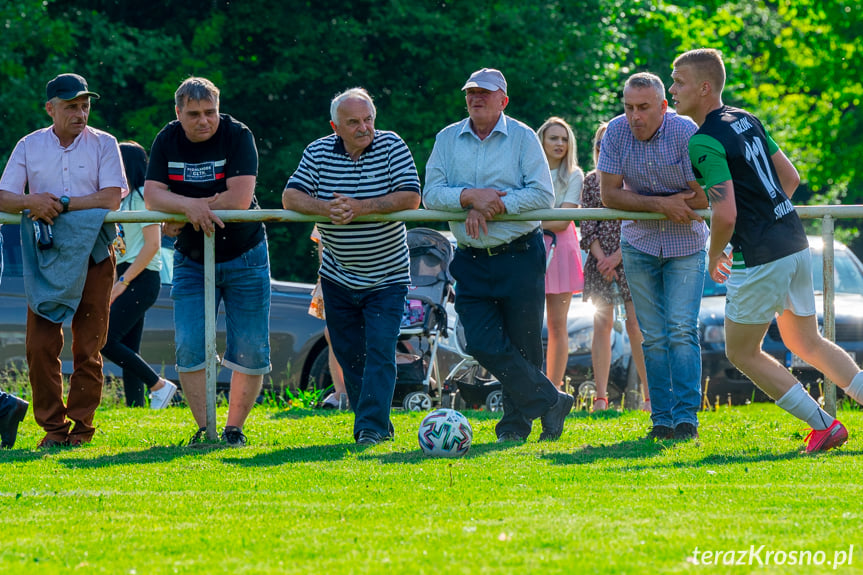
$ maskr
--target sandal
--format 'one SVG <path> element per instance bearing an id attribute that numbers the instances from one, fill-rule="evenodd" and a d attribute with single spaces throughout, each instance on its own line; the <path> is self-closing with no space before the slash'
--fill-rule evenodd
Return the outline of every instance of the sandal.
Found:
<path id="1" fill-rule="evenodd" d="M 595 397 L 593 403 L 593 407 L 592 412 L 604 411 L 609 408 L 609 403 L 607 397 Z M 604 406 L 600 408 L 597 404 L 600 402 L 604 402 Z"/>

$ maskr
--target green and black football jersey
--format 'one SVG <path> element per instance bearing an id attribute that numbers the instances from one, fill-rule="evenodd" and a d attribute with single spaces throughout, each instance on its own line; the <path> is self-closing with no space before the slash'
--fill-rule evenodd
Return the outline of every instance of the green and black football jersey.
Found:
<path id="1" fill-rule="evenodd" d="M 809 246 L 799 217 L 790 200 L 783 190 L 771 157 L 779 148 L 756 117 L 741 109 L 724 106 L 707 115 L 703 124 L 689 142 L 689 153 L 697 181 L 706 190 L 715 185 L 729 180 L 733 181 L 737 215 L 735 230 L 731 240 L 736 264 L 741 258 L 747 267 L 764 264 L 792 254 Z"/>

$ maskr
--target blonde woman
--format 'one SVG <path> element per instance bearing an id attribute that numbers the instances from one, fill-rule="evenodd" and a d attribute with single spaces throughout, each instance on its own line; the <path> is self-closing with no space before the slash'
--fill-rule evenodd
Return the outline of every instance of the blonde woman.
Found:
<path id="1" fill-rule="evenodd" d="M 596 309 L 594 317 L 594 332 L 591 352 L 594 377 L 596 385 L 596 397 L 593 404 L 593 411 L 601 411 L 608 408 L 607 390 L 611 358 L 611 331 L 613 324 L 614 284 L 616 280 L 626 311 L 626 329 L 630 339 L 632 358 L 641 382 L 643 398 L 642 410 L 650 412 L 650 403 L 644 358 L 641 344 L 642 338 L 624 271 L 620 246 L 620 220 L 584 220 L 581 226 L 581 248 L 588 252 L 584 270 L 584 299 L 592 301 Z M 599 177 L 594 169 L 585 178 L 582 197 L 583 208 L 601 208 Z M 595 133 L 593 144 L 593 161 L 597 163 L 601 142 L 608 124 L 602 124 Z"/>
<path id="2" fill-rule="evenodd" d="M 559 389 L 563 389 L 565 370 L 568 358 L 568 343 L 567 316 L 573 293 L 580 293 L 583 288 L 583 275 L 580 249 L 574 221 L 544 221 L 541 226 L 546 234 L 546 251 L 551 254 L 546 273 L 546 308 L 548 337 L 546 357 L 546 375 Z M 550 168 L 555 195 L 555 208 L 577 208 L 580 204 L 584 175 L 577 163 L 574 134 L 568 123 L 560 117 L 550 117 L 537 131 Z"/>

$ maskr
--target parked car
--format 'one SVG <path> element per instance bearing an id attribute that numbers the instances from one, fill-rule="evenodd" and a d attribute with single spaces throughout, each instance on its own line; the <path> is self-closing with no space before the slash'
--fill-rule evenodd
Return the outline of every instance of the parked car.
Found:
<path id="1" fill-rule="evenodd" d="M 749 379 L 732 365 L 725 356 L 724 313 L 726 286 L 712 281 L 708 276 L 705 281 L 704 295 L 699 316 L 699 332 L 702 349 L 702 385 L 709 399 L 714 400 L 717 395 L 724 404 L 729 393 L 733 401 L 739 402 L 754 398 L 758 400 L 767 398 Z M 834 242 L 835 330 L 835 342 L 859 362 L 863 360 L 863 263 L 841 242 Z M 771 324 L 765 337 L 762 348 L 791 370 L 804 385 L 810 384 L 810 392 L 817 396 L 819 392 L 818 382 L 823 379 L 823 375 L 790 352 L 782 342 L 775 319 Z M 823 331 L 823 240 L 817 236 L 808 236 L 812 256 L 813 276 L 819 328 Z"/>
<path id="2" fill-rule="evenodd" d="M 573 298 L 567 315 L 567 327 L 569 338 L 568 358 L 565 375 L 570 378 L 571 385 L 585 396 L 595 389 L 591 352 L 594 332 L 593 328 L 594 316 L 596 309 L 592 303 L 583 301 L 581 294 L 576 294 Z M 622 396 L 627 407 L 637 408 L 639 404 L 639 392 L 637 371 L 632 360 L 630 343 L 625 327 L 617 320 L 611 332 L 611 364 L 609 376 L 608 394 L 611 401 L 619 401 Z M 543 348 L 547 346 L 547 326 L 543 324 Z"/>
<path id="3" fill-rule="evenodd" d="M 270 334 L 272 371 L 265 379 L 265 388 L 280 390 L 287 386 L 302 389 L 323 381 L 327 372 L 327 345 L 324 336 L 324 322 L 307 313 L 311 297 L 312 284 L 276 281 L 272 280 Z M 25 366 L 25 335 L 27 308 L 22 276 L 23 270 L 18 225 L 2 225 L 4 267 L 0 291 L 0 369 Z M 173 324 L 173 303 L 170 297 L 170 285 L 163 284 L 158 300 L 147 313 L 140 355 L 158 372 L 168 379 L 179 381 L 175 367 L 175 342 Z M 63 373 L 67 375 L 72 373 L 71 334 L 68 320 L 64 326 L 65 347 L 61 356 Z M 217 330 L 217 349 L 224 350 L 225 338 L 225 320 L 223 311 L 218 315 Z M 231 371 L 220 368 L 218 376 L 218 388 L 228 389 Z M 123 371 L 106 359 L 104 366 L 104 374 L 121 377 Z"/>

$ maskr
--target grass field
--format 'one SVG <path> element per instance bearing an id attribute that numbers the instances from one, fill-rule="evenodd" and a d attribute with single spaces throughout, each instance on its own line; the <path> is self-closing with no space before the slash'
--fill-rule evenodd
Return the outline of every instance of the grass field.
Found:
<path id="1" fill-rule="evenodd" d="M 467 412 L 476 436 L 469 455 L 459 460 L 427 459 L 419 452 L 415 434 L 423 414 L 393 412 L 397 440 L 363 450 L 351 442 L 352 414 L 257 406 L 246 427 L 250 445 L 243 449 L 185 447 L 194 427 L 187 409 L 175 407 L 159 412 L 114 407 L 99 409 L 94 443 L 80 449 L 34 450 L 41 434 L 29 414 L 14 450 L 0 452 L 0 574 L 108 573 L 113 574 L 211 573 L 750 573 L 863 573 L 863 537 L 861 529 L 863 411 L 839 411 L 852 436 L 842 450 L 813 456 L 802 455 L 804 427 L 773 405 L 754 405 L 701 413 L 701 439 L 686 443 L 641 441 L 649 426 L 646 413 L 571 414 L 559 443 L 537 443 L 538 429 L 526 445 L 495 445 L 493 413 Z"/>

